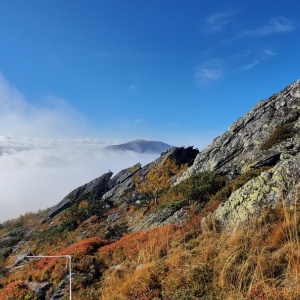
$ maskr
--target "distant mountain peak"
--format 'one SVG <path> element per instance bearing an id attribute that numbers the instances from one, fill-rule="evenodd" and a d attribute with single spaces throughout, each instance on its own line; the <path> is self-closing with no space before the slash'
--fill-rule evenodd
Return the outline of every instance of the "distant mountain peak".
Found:
<path id="1" fill-rule="evenodd" d="M 121 151 L 133 151 L 139 153 L 150 153 L 154 154 L 155 153 L 159 154 L 171 148 L 172 148 L 172 146 L 163 142 L 157 141 L 149 141 L 141 139 L 137 139 L 126 143 L 115 145 L 111 145 L 104 148 L 103 147 L 104 150 Z"/>

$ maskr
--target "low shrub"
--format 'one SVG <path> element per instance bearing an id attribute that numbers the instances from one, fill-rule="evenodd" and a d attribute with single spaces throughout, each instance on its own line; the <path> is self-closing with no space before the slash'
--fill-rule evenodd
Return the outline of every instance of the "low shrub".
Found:
<path id="1" fill-rule="evenodd" d="M 219 176 L 215 173 L 206 171 L 207 172 L 202 172 L 193 176 L 192 176 L 173 188 L 175 192 L 183 194 L 184 199 L 204 204 L 209 200 L 211 196 L 218 192 L 225 184 L 225 180 L 223 177 Z"/>
<path id="2" fill-rule="evenodd" d="M 274 131 L 269 137 L 267 141 L 261 145 L 261 150 L 267 150 L 271 148 L 274 145 L 279 142 L 289 138 L 293 136 L 293 124 L 284 124 L 284 125 L 277 127 Z"/>
<path id="3" fill-rule="evenodd" d="M 26 283 L 22 281 L 15 281 L 5 286 L 0 292 L 0 299 L 13 300 L 37 300 L 38 296 L 30 291 Z"/>

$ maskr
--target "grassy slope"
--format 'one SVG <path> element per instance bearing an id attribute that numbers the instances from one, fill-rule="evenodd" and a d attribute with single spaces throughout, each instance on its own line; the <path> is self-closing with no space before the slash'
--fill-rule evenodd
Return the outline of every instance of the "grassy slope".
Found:
<path id="1" fill-rule="evenodd" d="M 219 191 L 211 191 L 209 186 L 204 189 L 203 178 L 184 183 L 182 187 L 167 191 L 161 198 L 159 208 L 151 207 L 150 211 L 175 204 L 185 205 L 191 216 L 184 226 L 169 225 L 145 231 L 128 233 L 121 237 L 124 218 L 108 226 L 96 217 L 92 217 L 80 223 L 77 228 L 65 230 L 54 226 L 61 224 L 68 214 L 63 214 L 51 224 L 43 224 L 30 242 L 20 248 L 30 246 L 33 253 L 56 255 L 61 254 L 71 254 L 73 267 L 73 299 L 97 299 L 101 300 L 126 299 L 162 299 L 166 300 L 221 299 L 299 299 L 300 293 L 299 261 L 300 257 L 299 238 L 299 212 L 297 207 L 294 211 L 289 211 L 282 205 L 264 212 L 260 219 L 249 228 L 242 228 L 231 235 L 217 231 L 213 223 L 209 226 L 209 231 L 201 232 L 201 220 L 206 213 L 214 210 L 218 204 L 245 180 L 252 177 L 248 174 L 224 186 L 220 184 Z M 38 282 L 49 281 L 53 283 L 52 290 L 61 284 L 63 289 L 68 290 L 67 282 L 62 284 L 68 271 L 65 267 L 65 261 L 58 259 L 34 260 L 20 268 L 17 268 L 2 278 L 0 289 L 0 299 L 38 299 L 27 286 L 30 281 Z M 144 208 L 131 207 L 124 211 L 127 218 L 138 218 Z M 197 202 L 179 200 L 189 193 L 200 197 Z M 32 223 L 16 220 L 11 226 L 31 227 Z M 13 256 L 2 260 L 1 264 L 8 267 L 12 262 Z M 200 188 L 195 190 L 196 183 L 201 181 Z M 89 231 L 89 237 L 85 237 L 85 231 Z M 207 195 L 207 190 L 216 196 Z M 2 235 L 7 228 L 1 228 Z M 63 299 L 69 299 L 68 292 Z M 205 178 L 212 179 L 206 173 Z"/>

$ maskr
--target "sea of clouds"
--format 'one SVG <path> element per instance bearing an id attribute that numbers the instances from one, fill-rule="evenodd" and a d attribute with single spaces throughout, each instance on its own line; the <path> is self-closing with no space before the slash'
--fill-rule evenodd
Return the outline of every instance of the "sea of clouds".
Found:
<path id="1" fill-rule="evenodd" d="M 105 151 L 101 149 L 110 144 L 116 144 L 112 140 L 106 141 L 89 138 L 78 138 L 94 131 L 90 128 L 83 115 L 63 99 L 51 96 L 44 97 L 37 102 L 30 101 L 0 73 L 0 206 L 0 223 L 6 220 L 17 217 L 24 213 L 50 207 L 58 203 L 64 196 L 77 187 L 84 184 L 110 170 L 116 173 L 139 162 L 143 165 L 155 159 L 158 155 L 150 154 L 141 154 L 130 151 L 120 152 Z"/>
<path id="2" fill-rule="evenodd" d="M 100 141 L 91 139 L 47 139 L 25 138 L 17 138 L 6 136 L 0 136 L 0 194 L 1 199 L 0 222 L 8 219 L 13 218 L 30 211 L 35 211 L 56 205 L 66 195 L 75 188 L 109 171 L 116 173 L 122 169 L 127 168 L 139 162 L 144 165 L 150 162 L 158 156 L 154 154 L 141 154 L 130 151 L 113 151 L 101 150 L 106 144 Z"/>

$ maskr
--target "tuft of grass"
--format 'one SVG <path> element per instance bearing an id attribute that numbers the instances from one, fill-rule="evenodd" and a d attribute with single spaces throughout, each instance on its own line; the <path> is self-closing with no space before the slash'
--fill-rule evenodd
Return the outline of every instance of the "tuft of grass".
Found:
<path id="1" fill-rule="evenodd" d="M 271 134 L 266 142 L 261 145 L 261 150 L 267 150 L 277 143 L 292 137 L 293 135 L 293 124 L 285 124 L 276 128 L 272 134 Z"/>
<path id="2" fill-rule="evenodd" d="M 268 170 L 270 167 L 265 166 L 260 168 L 248 171 L 239 175 L 234 179 L 230 181 L 229 181 L 220 189 L 213 195 L 210 198 L 210 202 L 213 203 L 214 201 L 225 202 L 230 196 L 233 192 L 241 187 L 247 182 L 252 179 L 258 176 L 264 171 Z"/>

